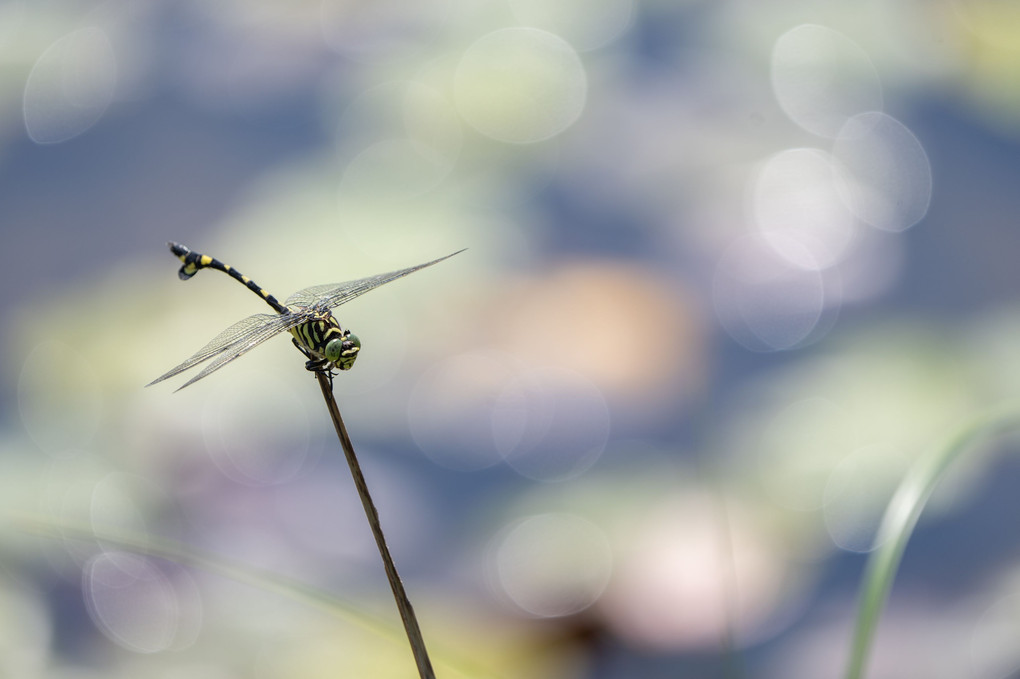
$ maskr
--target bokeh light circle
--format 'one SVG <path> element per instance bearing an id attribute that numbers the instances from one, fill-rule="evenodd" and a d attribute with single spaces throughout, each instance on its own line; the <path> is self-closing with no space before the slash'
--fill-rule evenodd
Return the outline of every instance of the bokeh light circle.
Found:
<path id="1" fill-rule="evenodd" d="M 405 139 L 389 139 L 376 142 L 361 151 L 348 163 L 341 181 L 342 192 L 387 199 L 402 199 L 420 195 L 439 183 L 449 172 L 452 166 L 445 158 Z"/>
<path id="2" fill-rule="evenodd" d="M 588 469 L 599 459 L 608 441 L 610 425 L 609 409 L 599 389 L 575 372 L 557 368 L 525 370 L 508 382 L 497 398 L 493 412 L 492 426 L 497 449 L 510 467 L 527 478 L 546 481 L 561 481 L 578 476 Z"/>
<path id="3" fill-rule="evenodd" d="M 448 468 L 464 471 L 478 470 L 499 463 L 503 458 L 496 441 L 494 430 L 497 408 L 506 386 L 519 374 L 521 367 L 514 359 L 499 353 L 475 352 L 452 357 L 424 372 L 410 394 L 408 405 L 408 422 L 412 436 L 421 451 L 434 462 Z"/>
<path id="4" fill-rule="evenodd" d="M 587 77 L 582 63 L 575 50 L 563 39 L 549 32 L 531 28 L 508 28 L 498 30 L 481 37 L 464 52 L 456 72 L 454 86 L 457 109 L 466 122 L 483 134 L 499 141 L 524 144 L 542 141 L 563 132 L 579 118 L 585 105 L 587 90 Z"/>
<path id="5" fill-rule="evenodd" d="M 502 593 L 520 609 L 536 617 L 560 617 L 577 613 L 593 604 L 604 591 L 612 572 L 612 552 L 604 531 L 586 519 L 573 514 L 551 513 L 532 516 L 521 521 L 501 535 L 493 551 L 495 576 Z"/>
<path id="6" fill-rule="evenodd" d="M 878 112 L 869 112 L 853 117 L 841 129 L 833 145 L 833 156 L 850 174 L 843 193 L 851 210 L 862 220 L 880 229 L 897 232 L 905 230 L 920 221 L 927 213 L 932 193 L 932 177 L 930 163 L 921 143 L 908 128 L 891 116 Z"/>
<path id="7" fill-rule="evenodd" d="M 97 526 L 92 516 L 101 516 L 94 512 L 96 489 L 111 473 L 110 462 L 86 451 L 79 451 L 76 455 L 59 458 L 52 461 L 41 478 L 38 492 L 37 507 L 43 517 L 57 525 L 65 525 L 79 529 L 93 529 Z M 73 528 L 62 536 L 62 550 L 54 550 L 49 557 L 59 572 L 64 573 L 66 568 L 73 567 L 73 578 L 80 578 L 80 567 L 96 553 L 95 544 L 83 542 Z M 130 507 L 131 518 L 118 524 L 132 529 L 137 527 L 135 507 Z"/>
<path id="8" fill-rule="evenodd" d="M 789 350 L 818 339 L 831 325 L 829 316 L 834 316 L 840 305 L 839 289 L 831 275 L 823 277 L 817 265 L 806 267 L 795 265 L 790 260 L 815 263 L 810 251 L 798 242 L 773 232 L 767 240 L 759 234 L 739 238 L 726 250 L 717 265 L 713 283 L 713 300 L 716 313 L 722 326 L 733 339 L 749 350 L 763 352 Z M 781 257 L 779 251 L 789 254 Z"/>
<path id="9" fill-rule="evenodd" d="M 105 32 L 95 26 L 79 29 L 55 42 L 39 57 L 26 80 L 23 102 L 24 121 L 28 135 L 35 143 L 50 144 L 66 141 L 86 131 L 99 120 L 113 99 L 117 80 L 117 62 L 113 48 Z"/>
<path id="10" fill-rule="evenodd" d="M 194 597 L 195 591 L 180 592 L 173 582 L 154 562 L 144 557 L 120 552 L 104 552 L 89 560 L 83 572 L 83 590 L 89 616 L 106 637 L 125 648 L 140 653 L 154 653 L 168 650 L 179 643 L 181 635 L 193 637 L 193 630 L 183 630 L 185 625 L 198 620 L 197 610 L 198 600 Z M 182 609 L 186 606 L 192 609 L 186 614 Z"/>
<path id="11" fill-rule="evenodd" d="M 771 62 L 771 73 L 773 89 L 778 102 L 790 119 L 807 131 L 825 137 L 835 137 L 844 123 L 852 116 L 869 111 L 881 110 L 883 102 L 881 87 L 877 72 L 866 52 L 857 44 L 839 32 L 823 26 L 804 24 L 787 31 L 775 42 Z"/>
<path id="12" fill-rule="evenodd" d="M 433 88 L 415 82 L 393 82 L 374 87 L 363 93 L 348 106 L 341 117 L 337 133 L 339 151 L 347 163 L 341 182 L 341 195 L 368 196 L 374 199 L 402 200 L 423 194 L 437 186 L 452 170 L 460 153 L 463 138 L 461 121 L 451 103 Z"/>
<path id="13" fill-rule="evenodd" d="M 511 357 L 495 352 L 474 352 L 451 358 L 425 372 L 411 393 L 408 406 L 408 418 L 411 434 L 419 448 L 437 464 L 462 471 L 480 469 L 503 461 L 523 476 L 537 480 L 560 481 L 575 477 L 590 468 L 604 451 L 609 435 L 609 409 L 599 389 L 575 372 L 558 368 L 531 368 Z"/>
<path id="14" fill-rule="evenodd" d="M 841 260 L 852 241 L 855 232 L 856 218 L 848 208 L 840 192 L 840 168 L 827 153 L 817 149 L 799 148 L 780 152 L 766 161 L 757 174 L 753 185 L 752 208 L 753 217 L 764 239 L 781 256 L 802 269 L 829 268 Z"/>

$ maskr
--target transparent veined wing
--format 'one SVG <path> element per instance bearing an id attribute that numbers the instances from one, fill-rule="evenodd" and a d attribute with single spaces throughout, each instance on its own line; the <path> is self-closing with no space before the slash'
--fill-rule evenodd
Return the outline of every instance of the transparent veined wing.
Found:
<path id="1" fill-rule="evenodd" d="M 247 317 L 225 329 L 189 358 L 146 385 L 150 386 L 177 375 L 215 356 L 243 348 L 242 354 L 267 339 L 300 323 L 302 319 L 300 314 L 258 314 Z"/>
<path id="2" fill-rule="evenodd" d="M 280 333 L 309 319 L 300 314 L 277 315 L 279 323 L 268 325 L 246 335 L 237 341 L 221 350 L 216 358 L 199 373 L 193 377 L 175 391 L 182 389 L 209 375 L 252 350 L 260 344 L 270 339 Z"/>
<path id="3" fill-rule="evenodd" d="M 319 285 L 306 288 L 299 291 L 287 298 L 284 305 L 289 306 L 309 307 L 313 306 L 332 309 L 353 299 L 373 289 L 445 260 L 465 250 L 462 249 L 449 255 L 421 264 L 412 267 L 342 283 Z"/>

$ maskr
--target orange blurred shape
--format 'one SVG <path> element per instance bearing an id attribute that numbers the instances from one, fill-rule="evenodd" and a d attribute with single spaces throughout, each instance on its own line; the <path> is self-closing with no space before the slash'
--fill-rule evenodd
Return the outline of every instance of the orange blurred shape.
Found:
<path id="1" fill-rule="evenodd" d="M 702 316 L 679 284 L 635 265 L 605 260 L 579 260 L 565 263 L 510 288 L 505 298 L 489 307 L 494 317 L 489 327 L 495 332 L 493 344 L 535 366 L 556 366 L 578 372 L 599 387 L 610 402 L 633 404 L 643 409 L 656 406 L 675 406 L 674 399 L 696 393 L 705 382 L 706 348 Z"/>

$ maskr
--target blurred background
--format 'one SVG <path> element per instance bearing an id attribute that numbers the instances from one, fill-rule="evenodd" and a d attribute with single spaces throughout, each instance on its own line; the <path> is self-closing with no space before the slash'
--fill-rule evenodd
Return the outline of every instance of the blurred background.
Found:
<path id="1" fill-rule="evenodd" d="M 881 511 L 907 468 L 968 417 L 1017 394 L 1020 377 L 1020 229 L 1020 4 L 998 0 L 769 0 L 479 0 L 133 1 L 0 0 L 0 324 L 0 675 L 15 677 L 415 677 L 373 541 L 314 381 L 283 337 L 176 395 L 183 378 L 143 389 L 238 318 L 268 311 L 243 287 L 211 271 L 183 285 L 164 242 L 174 239 L 232 264 L 277 295 L 417 264 L 466 247 L 466 253 L 341 306 L 337 316 L 365 345 L 353 370 L 336 378 L 336 394 L 440 675 L 507 678 L 838 677 L 846 663 L 858 584 Z M 1020 669 L 1020 554 L 1013 524 L 1020 513 L 1020 465 L 1003 444 L 969 457 L 934 498 L 909 547 L 881 627 L 870 677 L 1009 677 Z M 267 572 L 319 589 L 311 606 L 296 586 L 272 587 Z M 159 556 L 130 549 L 133 543 L 169 545 Z M 196 551 L 223 568 L 195 565 Z"/>

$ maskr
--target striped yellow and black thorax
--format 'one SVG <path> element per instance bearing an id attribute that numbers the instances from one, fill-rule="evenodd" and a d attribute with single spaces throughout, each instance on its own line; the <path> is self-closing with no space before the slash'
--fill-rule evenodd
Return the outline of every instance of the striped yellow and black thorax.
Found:
<path id="1" fill-rule="evenodd" d="M 304 348 L 317 358 L 325 359 L 341 370 L 350 370 L 360 350 L 360 341 L 347 330 L 342 328 L 329 310 L 316 310 L 313 319 L 291 328 L 290 332 Z"/>

